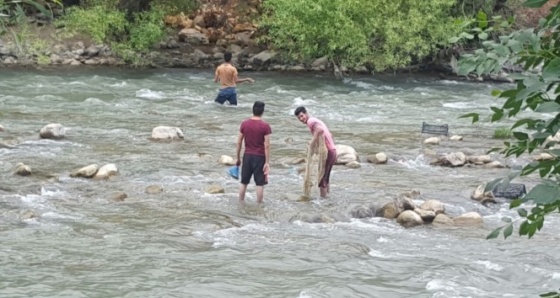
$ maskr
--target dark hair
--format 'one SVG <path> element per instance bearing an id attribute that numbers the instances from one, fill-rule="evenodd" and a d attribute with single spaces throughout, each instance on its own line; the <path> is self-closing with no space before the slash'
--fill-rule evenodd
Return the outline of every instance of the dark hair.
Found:
<path id="1" fill-rule="evenodd" d="M 303 106 L 301 106 L 297 108 L 296 109 L 294 113 L 295 116 L 299 116 L 300 113 L 307 113 L 306 108 Z"/>
<path id="2" fill-rule="evenodd" d="M 264 114 L 265 103 L 260 101 L 255 101 L 254 105 L 253 106 L 253 115 L 256 116 L 262 116 L 263 112 Z"/>
<path id="3" fill-rule="evenodd" d="M 224 61 L 226 62 L 230 62 L 232 58 L 232 54 L 231 52 L 228 52 L 224 53 Z"/>

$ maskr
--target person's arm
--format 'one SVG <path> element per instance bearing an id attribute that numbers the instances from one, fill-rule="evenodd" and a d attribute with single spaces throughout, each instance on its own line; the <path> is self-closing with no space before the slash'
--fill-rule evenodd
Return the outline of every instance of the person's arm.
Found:
<path id="1" fill-rule="evenodd" d="M 265 154 L 265 164 L 263 170 L 264 174 L 267 175 L 268 175 L 270 168 L 269 164 L 270 154 L 270 134 L 266 134 L 264 138 Z"/>
<path id="2" fill-rule="evenodd" d="M 240 157 L 242 145 L 244 138 L 244 134 L 242 133 L 240 133 L 238 137 L 236 151 L 236 155 L 237 161 L 236 159 L 236 164 L 238 167 L 241 163 L 241 159 Z"/>
<path id="3" fill-rule="evenodd" d="M 236 83 L 240 83 L 247 82 L 254 83 L 254 79 L 250 78 L 244 78 L 242 79 L 236 78 Z"/>
<path id="4" fill-rule="evenodd" d="M 217 83 L 219 82 L 219 73 L 218 71 L 219 69 L 220 68 L 216 69 L 215 73 L 214 82 Z"/>
<path id="5" fill-rule="evenodd" d="M 311 142 L 310 143 L 311 148 L 315 148 L 317 145 L 320 136 L 321 137 L 322 137 L 324 133 L 323 129 L 321 127 L 317 127 L 316 123 L 314 126 L 316 126 L 315 127 Z"/>

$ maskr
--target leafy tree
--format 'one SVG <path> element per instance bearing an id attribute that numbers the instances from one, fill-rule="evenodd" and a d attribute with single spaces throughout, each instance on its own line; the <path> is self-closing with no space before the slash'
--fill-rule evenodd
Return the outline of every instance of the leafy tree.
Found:
<path id="1" fill-rule="evenodd" d="M 518 156 L 540 150 L 550 154 L 553 159 L 536 161 L 525 166 L 518 174 L 523 176 L 536 172 L 540 175 L 541 181 L 524 196 L 511 202 L 510 208 L 517 208 L 520 219 L 519 234 L 530 238 L 543 227 L 546 215 L 560 211 L 560 149 L 557 145 L 560 127 L 560 50 L 558 25 L 560 25 L 560 3 L 551 8 L 547 17 L 540 21 L 539 27 L 527 29 L 500 36 L 497 41 L 489 40 L 483 43 L 484 48 L 478 50 L 473 54 L 463 56 L 458 62 L 458 73 L 465 74 L 475 71 L 479 75 L 486 73 L 497 73 L 502 70 L 501 66 L 507 62 L 523 66 L 525 73 L 513 77 L 516 83 L 514 88 L 503 91 L 496 90 L 491 93 L 504 101 L 501 106 L 492 107 L 491 122 L 516 116 L 522 111 L 531 111 L 551 114 L 551 118 L 528 117 L 517 120 L 511 127 L 515 141 L 504 143 L 504 148 L 497 149 L 506 156 Z M 506 239 L 513 233 L 513 221 L 506 217 L 506 225 L 493 231 L 487 238 L 497 238 L 501 232 Z M 528 0 L 523 3 L 528 7 L 539 8 L 545 4 L 548 0 Z M 490 190 L 500 183 L 507 183 L 518 173 L 514 173 L 509 177 L 487 184 L 486 191 Z M 473 122 L 479 121 L 479 114 L 471 113 L 461 117 L 473 118 Z M 524 203 L 535 204 L 530 210 L 520 207 Z M 560 297 L 552 295 L 547 297 Z"/>
<path id="2" fill-rule="evenodd" d="M 265 42 L 278 49 L 287 51 L 292 58 L 304 60 L 327 56 L 332 60 L 348 65 L 371 65 L 377 70 L 403 67 L 411 63 L 422 59 L 431 54 L 457 32 L 448 13 L 455 0 L 404 0 L 382 1 L 360 0 L 320 0 L 312 1 L 290 0 L 268 0 L 263 3 L 265 11 L 261 25 L 267 32 Z"/>

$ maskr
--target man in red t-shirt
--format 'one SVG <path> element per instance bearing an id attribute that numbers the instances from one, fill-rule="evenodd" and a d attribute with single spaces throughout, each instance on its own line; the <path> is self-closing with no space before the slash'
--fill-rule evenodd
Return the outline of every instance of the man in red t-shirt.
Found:
<path id="1" fill-rule="evenodd" d="M 236 163 L 239 167 L 241 158 L 240 157 L 243 142 L 245 146 L 241 171 L 241 184 L 239 192 L 239 200 L 244 202 L 246 190 L 252 176 L 257 186 L 256 190 L 257 196 L 257 203 L 263 203 L 264 191 L 263 186 L 268 183 L 270 147 L 270 140 L 271 128 L 269 124 L 262 120 L 262 116 L 264 112 L 265 104 L 260 101 L 256 101 L 253 106 L 253 116 L 245 120 L 241 123 L 236 152 L 237 159 Z"/>

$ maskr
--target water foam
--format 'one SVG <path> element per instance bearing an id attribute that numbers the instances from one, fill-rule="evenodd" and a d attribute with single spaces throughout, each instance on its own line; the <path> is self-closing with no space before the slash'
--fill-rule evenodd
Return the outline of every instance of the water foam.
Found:
<path id="1" fill-rule="evenodd" d="M 141 89 L 135 92 L 136 97 L 148 99 L 162 99 L 166 98 L 166 96 L 164 92 L 160 91 L 153 91 L 149 89 Z"/>

